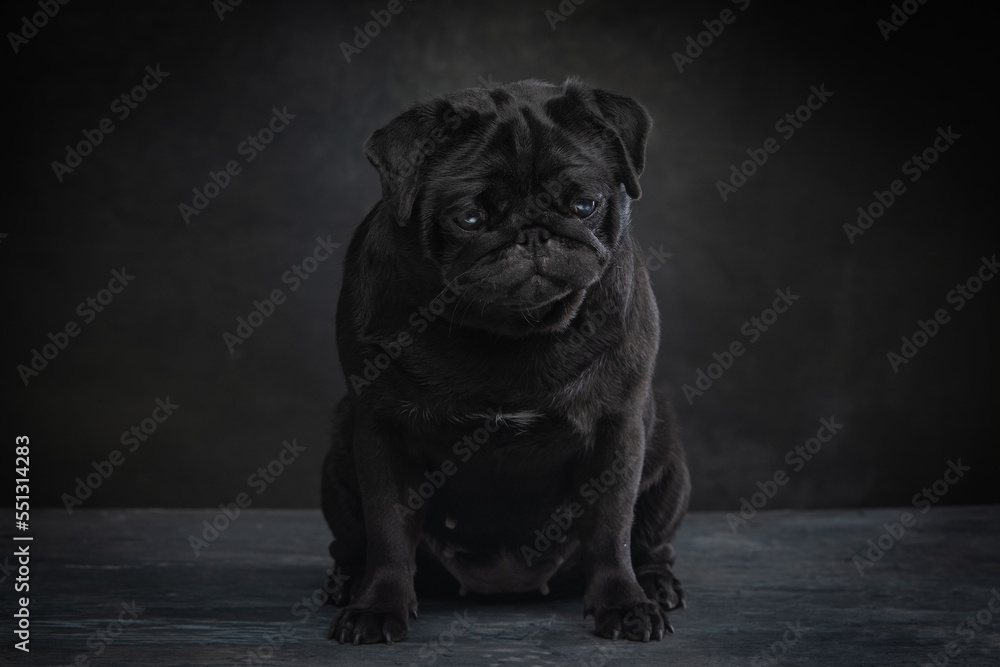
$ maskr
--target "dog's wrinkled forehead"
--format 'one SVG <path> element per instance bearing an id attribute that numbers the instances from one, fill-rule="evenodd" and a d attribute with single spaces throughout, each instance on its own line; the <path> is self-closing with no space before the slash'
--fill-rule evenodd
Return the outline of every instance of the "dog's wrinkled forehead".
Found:
<path id="1" fill-rule="evenodd" d="M 471 186 L 484 183 L 509 186 L 511 195 L 525 196 L 544 179 L 552 179 L 568 166 L 583 167 L 600 164 L 610 177 L 612 170 L 605 159 L 604 148 L 598 141 L 584 141 L 570 128 L 560 125 L 545 113 L 545 108 L 524 100 L 517 100 L 511 95 L 494 95 L 489 96 L 496 101 L 496 109 L 489 113 L 469 118 L 467 122 L 476 126 L 464 139 L 451 147 L 451 159 L 439 159 L 428 163 L 426 173 L 435 183 L 459 185 L 466 182 Z"/>
<path id="2" fill-rule="evenodd" d="M 466 89 L 413 107 L 373 134 L 365 144 L 366 154 L 381 176 L 384 201 L 393 207 L 399 223 L 404 225 L 411 215 L 416 194 L 430 173 L 436 182 L 504 182 L 524 188 L 568 165 L 600 163 L 633 199 L 640 196 L 638 178 L 644 166 L 645 141 L 651 123 L 644 109 L 635 100 L 596 89 L 571 79 L 561 86 L 535 81 L 522 81 L 490 89 Z"/>

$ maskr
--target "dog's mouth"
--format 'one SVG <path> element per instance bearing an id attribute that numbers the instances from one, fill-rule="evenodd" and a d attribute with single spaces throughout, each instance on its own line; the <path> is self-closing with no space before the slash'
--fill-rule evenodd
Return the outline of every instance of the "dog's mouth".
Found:
<path id="1" fill-rule="evenodd" d="M 510 291 L 510 295 L 505 304 L 509 306 L 515 306 L 523 310 L 535 310 L 544 309 L 565 298 L 574 291 L 566 281 L 553 278 L 539 273 L 535 273 L 515 286 Z"/>
<path id="2" fill-rule="evenodd" d="M 553 303 L 548 306 L 548 312 L 540 319 L 538 328 L 543 331 L 564 329 L 572 321 L 584 299 L 587 290 L 579 290 L 575 292 L 571 292 L 565 297 Z"/>
<path id="3" fill-rule="evenodd" d="M 524 282 L 515 292 L 523 294 L 522 298 L 509 299 L 502 303 L 504 307 L 516 313 L 535 329 L 541 331 L 557 330 L 565 327 L 572 319 L 583 300 L 586 293 L 586 289 L 575 289 L 565 286 L 557 287 L 558 291 L 552 292 L 553 282 L 536 275 Z"/>

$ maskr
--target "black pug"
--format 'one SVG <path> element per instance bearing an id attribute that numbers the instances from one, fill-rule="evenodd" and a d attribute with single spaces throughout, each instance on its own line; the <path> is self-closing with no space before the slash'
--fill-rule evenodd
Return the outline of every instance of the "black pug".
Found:
<path id="1" fill-rule="evenodd" d="M 649 641 L 672 631 L 665 612 L 684 604 L 685 595 L 673 572 L 673 539 L 688 505 L 691 483 L 667 402 L 651 388 L 660 321 L 642 253 L 630 233 L 630 205 L 638 197 L 650 117 L 636 101 L 569 79 L 563 86 L 528 80 L 486 89 L 465 89 L 412 107 L 370 136 L 363 149 L 381 177 L 382 197 L 357 229 L 347 252 L 336 322 L 340 360 L 351 389 L 335 409 L 333 443 L 323 465 L 322 501 L 337 571 L 327 583 L 332 603 L 346 606 L 332 624 L 329 637 L 353 644 L 402 641 L 417 610 L 414 576 L 422 587 L 486 594 L 577 590 L 602 637 Z"/>

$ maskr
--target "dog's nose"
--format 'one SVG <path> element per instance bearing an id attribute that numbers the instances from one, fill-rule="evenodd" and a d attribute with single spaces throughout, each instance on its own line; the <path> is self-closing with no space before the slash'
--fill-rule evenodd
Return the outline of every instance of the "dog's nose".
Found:
<path id="1" fill-rule="evenodd" d="M 533 246 L 545 244 L 550 237 L 551 239 L 551 233 L 546 229 L 542 227 L 530 227 L 519 230 L 516 241 L 520 245 L 526 245 Z"/>

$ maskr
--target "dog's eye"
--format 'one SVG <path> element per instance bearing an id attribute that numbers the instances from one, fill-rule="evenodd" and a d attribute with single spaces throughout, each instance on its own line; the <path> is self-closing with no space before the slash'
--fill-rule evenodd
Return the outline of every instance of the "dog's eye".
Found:
<path id="1" fill-rule="evenodd" d="M 588 217 L 593 214 L 596 208 L 596 201 L 588 199 L 577 199 L 572 202 L 570 206 L 571 209 L 574 214 L 583 219 Z"/>
<path id="2" fill-rule="evenodd" d="M 479 209 L 471 209 L 462 213 L 457 216 L 457 224 L 463 229 L 469 231 L 477 229 L 485 223 L 487 218 L 486 212 Z"/>

